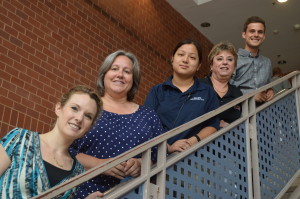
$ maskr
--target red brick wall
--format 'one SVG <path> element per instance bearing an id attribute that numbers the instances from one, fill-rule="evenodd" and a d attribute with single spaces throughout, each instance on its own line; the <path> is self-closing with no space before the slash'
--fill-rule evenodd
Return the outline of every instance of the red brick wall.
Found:
<path id="1" fill-rule="evenodd" d="M 171 73 L 171 68 L 168 62 L 173 48 L 180 41 L 186 38 L 198 39 L 202 43 L 205 57 L 212 45 L 208 40 L 181 16 L 164 0 L 42 0 L 11 0 L 9 1 L 0 1 L 0 108 L 0 138 L 16 126 L 42 132 L 48 132 L 55 120 L 54 106 L 61 94 L 71 87 L 77 84 L 85 84 L 95 88 L 98 68 L 105 57 L 110 53 L 119 49 L 130 51 L 137 55 L 141 65 L 142 79 L 138 94 L 135 99 L 136 102 L 142 104 L 149 90 L 152 86 L 165 80 Z M 206 59 L 204 59 L 201 75 L 207 73 Z"/>

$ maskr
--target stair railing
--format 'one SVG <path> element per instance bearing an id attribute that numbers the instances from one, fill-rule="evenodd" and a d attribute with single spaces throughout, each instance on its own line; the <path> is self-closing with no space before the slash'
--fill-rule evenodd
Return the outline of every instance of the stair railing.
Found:
<path id="1" fill-rule="evenodd" d="M 300 87 L 300 71 L 295 71 L 275 81 L 241 97 L 217 109 L 169 131 L 81 174 L 66 182 L 54 187 L 34 198 L 51 198 L 72 188 L 137 155 L 142 154 L 142 166 L 141 175 L 117 186 L 106 192 L 104 198 L 114 199 L 119 198 L 129 199 L 140 198 L 148 199 L 153 198 L 200 198 L 243 198 L 256 199 L 281 198 L 300 173 L 300 148 L 299 121 Z M 228 126 L 221 129 L 212 135 L 183 152 L 167 155 L 166 140 L 234 106 L 242 103 L 242 116 Z M 277 95 L 274 99 L 256 107 L 254 95 L 288 79 L 292 79 L 292 88 Z M 158 146 L 158 160 L 155 165 L 151 165 L 151 150 L 153 146 Z"/>

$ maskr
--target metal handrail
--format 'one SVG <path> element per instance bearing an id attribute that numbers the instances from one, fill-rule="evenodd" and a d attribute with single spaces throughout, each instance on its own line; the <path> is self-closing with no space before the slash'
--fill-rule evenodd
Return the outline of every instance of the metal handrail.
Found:
<path id="1" fill-rule="evenodd" d="M 150 177 L 157 174 L 180 159 L 183 158 L 194 151 L 212 141 L 223 134 L 230 129 L 245 121 L 250 117 L 254 115 L 259 111 L 269 106 L 286 95 L 300 88 L 300 71 L 295 71 L 258 89 L 226 104 L 213 111 L 210 112 L 182 125 L 175 128 L 161 135 L 138 146 L 87 171 L 61 184 L 50 189 L 34 198 L 52 198 L 92 178 L 117 165 L 139 154 L 143 154 L 142 161 L 142 171 L 140 176 L 121 186 L 118 186 L 118 193 L 114 193 L 113 189 L 105 193 L 107 195 L 103 198 L 115 198 L 130 188 L 132 188 L 142 183 L 147 182 L 146 185 L 150 183 Z M 198 124 L 203 122 L 236 105 L 243 103 L 243 109 L 250 110 L 240 118 L 226 127 L 221 129 L 209 137 L 203 140 L 189 149 L 166 158 L 166 140 Z M 256 94 L 274 86 L 291 78 L 293 79 L 292 88 L 279 95 L 274 99 L 253 110 L 248 108 L 248 102 L 253 104 L 254 98 Z M 158 162 L 155 166 L 151 166 L 150 149 L 159 144 L 158 150 L 159 150 Z M 158 183 L 164 183 L 163 178 L 158 178 Z"/>

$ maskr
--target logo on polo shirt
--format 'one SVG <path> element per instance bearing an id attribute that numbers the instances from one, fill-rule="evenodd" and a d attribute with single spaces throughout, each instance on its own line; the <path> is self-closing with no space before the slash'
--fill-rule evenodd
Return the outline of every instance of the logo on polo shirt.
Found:
<path id="1" fill-rule="evenodd" d="M 191 100 L 204 101 L 204 99 L 200 97 L 194 97 L 189 100 Z"/>
<path id="2" fill-rule="evenodd" d="M 239 110 L 240 112 L 241 108 L 239 105 L 237 105 L 232 108 Z"/>

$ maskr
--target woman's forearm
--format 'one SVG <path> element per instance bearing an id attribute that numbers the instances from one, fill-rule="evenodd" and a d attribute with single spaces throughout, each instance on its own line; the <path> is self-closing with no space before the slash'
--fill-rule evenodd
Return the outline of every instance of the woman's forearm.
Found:
<path id="1" fill-rule="evenodd" d="M 11 161 L 2 145 L 0 145 L 0 157 L 1 161 L 0 168 L 0 175 L 1 177 L 3 173 L 8 169 L 11 164 Z"/>
<path id="2" fill-rule="evenodd" d="M 209 126 L 204 128 L 198 133 L 198 135 L 201 139 L 202 140 L 209 136 L 217 131 L 217 129 L 213 127 Z"/>
<path id="3" fill-rule="evenodd" d="M 83 153 L 79 153 L 76 157 L 79 162 L 84 166 L 86 170 L 88 170 L 108 160 L 109 159 L 100 159 Z"/>
<path id="4" fill-rule="evenodd" d="M 202 140 L 209 136 L 215 132 L 217 131 L 217 129 L 213 127 L 209 126 L 204 128 L 197 134 L 200 139 L 201 140 Z M 192 137 L 188 139 L 190 144 L 193 145 L 197 143 L 198 141 L 196 137 L 194 136 L 192 136 Z"/>

